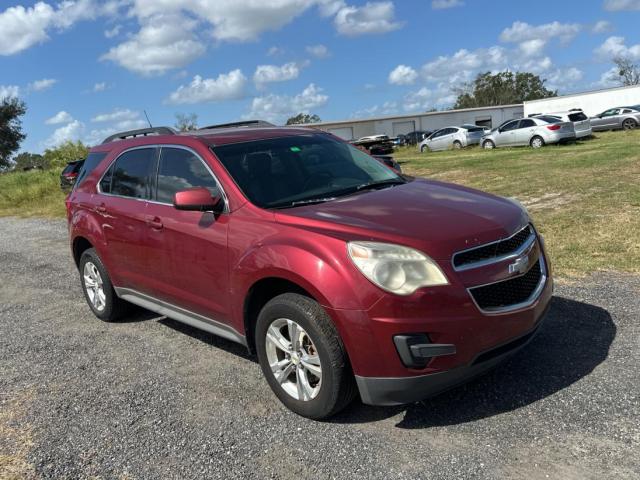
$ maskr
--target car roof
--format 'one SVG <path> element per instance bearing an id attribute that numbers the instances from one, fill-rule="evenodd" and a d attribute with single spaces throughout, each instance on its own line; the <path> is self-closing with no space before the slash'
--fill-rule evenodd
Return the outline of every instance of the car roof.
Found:
<path id="1" fill-rule="evenodd" d="M 92 147 L 91 152 L 103 152 L 118 148 L 118 149 L 145 145 L 180 144 L 188 144 L 194 141 L 204 143 L 209 146 L 215 146 L 284 137 L 317 134 L 330 135 L 316 128 L 295 126 L 277 127 L 238 127 L 206 129 L 183 132 L 178 132 L 174 134 L 147 135 L 115 140 Z"/>

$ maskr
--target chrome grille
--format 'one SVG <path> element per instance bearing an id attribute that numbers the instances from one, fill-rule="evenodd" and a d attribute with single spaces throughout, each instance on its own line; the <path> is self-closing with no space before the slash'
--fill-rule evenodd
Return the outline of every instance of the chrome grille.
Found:
<path id="1" fill-rule="evenodd" d="M 544 283 L 545 277 L 545 272 L 541 256 L 526 274 L 517 277 L 487 285 L 471 288 L 470 287 L 469 291 L 478 307 L 483 311 L 492 312 L 504 311 L 510 309 L 514 309 L 520 306 L 524 306 L 535 299 Z"/>
<path id="2" fill-rule="evenodd" d="M 535 240 L 535 233 L 531 225 L 528 225 L 508 238 L 456 253 L 453 257 L 453 265 L 456 270 L 462 270 L 472 268 L 486 262 L 497 262 L 502 258 L 518 252 L 524 246 Z"/>

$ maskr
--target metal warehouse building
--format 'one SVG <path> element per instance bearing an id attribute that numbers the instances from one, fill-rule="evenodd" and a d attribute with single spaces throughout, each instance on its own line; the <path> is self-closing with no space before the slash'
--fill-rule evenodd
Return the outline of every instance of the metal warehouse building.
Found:
<path id="1" fill-rule="evenodd" d="M 640 104 L 640 85 L 632 86 L 599 90 L 526 102 L 523 104 L 421 113 L 370 118 L 364 119 L 317 123 L 310 125 L 332 133 L 346 140 L 356 139 L 365 136 L 384 134 L 393 137 L 414 131 L 433 130 L 449 126 L 458 126 L 464 124 L 473 124 L 493 128 L 508 120 L 538 113 L 551 113 L 565 111 L 575 108 L 581 108 L 590 117 L 614 107 Z"/>
<path id="2" fill-rule="evenodd" d="M 466 124 L 474 124 L 493 128 L 510 119 L 523 117 L 523 104 L 496 107 L 489 107 L 455 110 L 421 113 L 411 115 L 389 116 L 356 120 L 329 122 L 323 122 L 310 125 L 324 130 L 344 139 L 349 140 L 371 135 L 385 134 L 391 137 L 416 131 L 428 130 L 432 131 L 443 127 Z"/>

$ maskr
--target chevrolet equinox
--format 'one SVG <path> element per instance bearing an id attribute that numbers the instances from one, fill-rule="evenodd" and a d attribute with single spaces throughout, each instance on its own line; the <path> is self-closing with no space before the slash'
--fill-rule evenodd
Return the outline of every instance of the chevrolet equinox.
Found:
<path id="1" fill-rule="evenodd" d="M 357 394 L 366 405 L 395 405 L 422 400 L 482 374 L 525 345 L 536 334 L 552 294 L 550 268 L 543 242 L 523 207 L 517 201 L 438 181 L 403 176 L 331 134 L 308 128 L 267 126 L 261 122 L 243 122 L 178 134 L 165 126 L 115 134 L 92 149 L 66 202 L 71 247 L 87 303 L 96 316 L 105 321 L 118 320 L 133 304 L 242 344 L 256 355 L 267 382 L 280 401 L 297 414 L 316 419 L 328 418 L 346 406 Z"/>

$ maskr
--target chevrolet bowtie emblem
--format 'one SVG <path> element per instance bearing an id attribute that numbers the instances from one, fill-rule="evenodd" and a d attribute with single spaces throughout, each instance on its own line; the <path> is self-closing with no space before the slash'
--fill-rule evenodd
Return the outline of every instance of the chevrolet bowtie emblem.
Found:
<path id="1" fill-rule="evenodd" d="M 529 263 L 529 256 L 524 256 L 514 260 L 516 261 L 508 266 L 509 274 L 516 274 L 514 273 L 522 274 L 526 273 L 528 269 Z"/>

